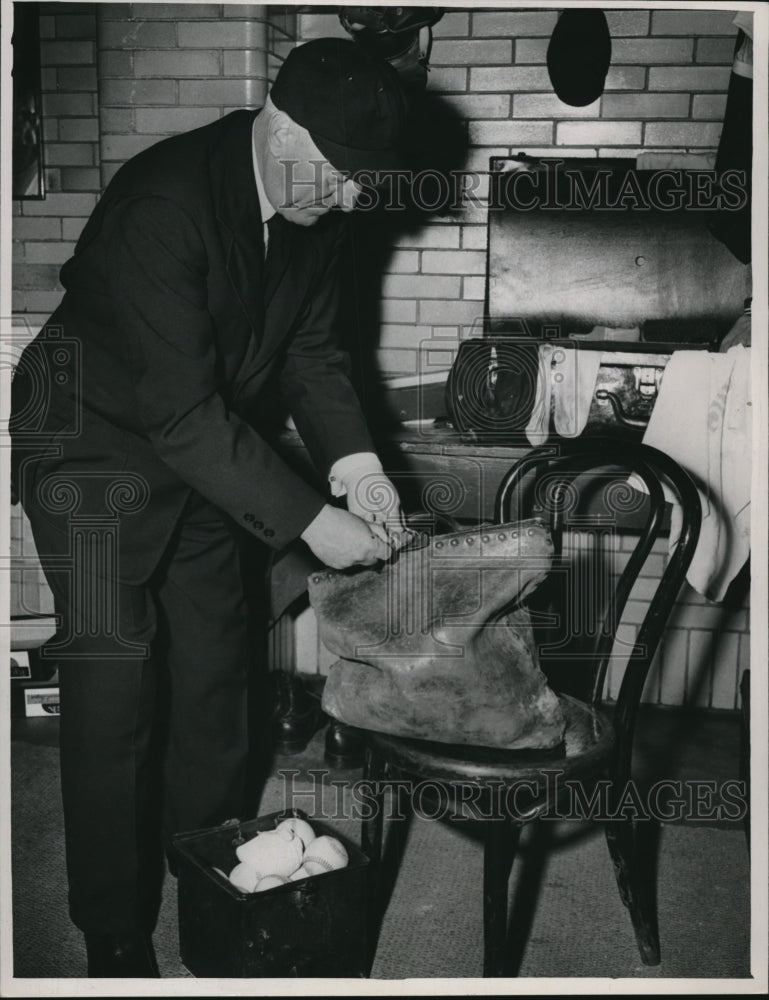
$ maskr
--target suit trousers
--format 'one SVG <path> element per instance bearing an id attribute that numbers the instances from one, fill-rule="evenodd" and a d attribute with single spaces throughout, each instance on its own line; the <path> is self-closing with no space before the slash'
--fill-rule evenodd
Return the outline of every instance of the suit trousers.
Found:
<path id="1" fill-rule="evenodd" d="M 218 510 L 193 493 L 156 572 L 144 586 L 121 584 L 117 564 L 96 556 L 92 546 L 104 543 L 92 533 L 90 544 L 28 510 L 40 559 L 53 592 L 61 626 L 47 651 L 58 661 L 61 704 L 60 753 L 70 911 L 74 923 L 85 933 L 130 933 L 155 927 L 163 874 L 163 847 L 169 852 L 172 833 L 210 826 L 244 815 L 248 746 L 249 629 L 240 550 L 234 535 Z"/>

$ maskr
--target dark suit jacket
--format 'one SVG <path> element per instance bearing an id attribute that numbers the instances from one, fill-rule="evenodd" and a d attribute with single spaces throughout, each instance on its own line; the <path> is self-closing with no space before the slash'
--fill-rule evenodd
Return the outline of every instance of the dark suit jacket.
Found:
<path id="1" fill-rule="evenodd" d="M 255 111 L 238 111 L 211 125 L 162 141 L 125 164 L 107 187 L 60 277 L 67 292 L 47 327 L 77 341 L 64 373 L 51 360 L 51 337 L 43 332 L 24 354 L 14 381 L 12 429 L 22 500 L 30 516 L 56 517 L 40 508 L 37 486 L 52 472 L 76 480 L 83 497 L 78 513 L 89 515 L 114 508 L 114 492 L 105 500 L 105 481 L 128 473 L 142 477 L 147 500 L 140 511 L 122 515 L 120 529 L 121 577 L 128 582 L 144 580 L 157 562 L 192 488 L 277 550 L 298 536 L 321 508 L 325 498 L 281 461 L 254 425 L 254 407 L 276 381 L 315 464 L 324 475 L 337 458 L 373 447 L 347 373 L 348 358 L 335 344 L 335 324 L 340 285 L 339 255 L 346 227 L 342 215 L 333 212 L 312 228 L 301 228 L 276 216 L 265 266 L 262 222 L 252 164 L 251 137 Z M 29 435 L 30 395 L 42 369 L 47 408 L 41 424 Z M 55 456 L 23 462 L 25 444 L 55 443 Z"/>

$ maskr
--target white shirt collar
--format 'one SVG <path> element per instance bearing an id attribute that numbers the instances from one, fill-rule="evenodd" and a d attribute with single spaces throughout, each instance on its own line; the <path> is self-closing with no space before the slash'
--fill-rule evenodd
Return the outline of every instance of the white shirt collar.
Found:
<path id="1" fill-rule="evenodd" d="M 267 223 L 272 216 L 277 212 L 267 196 L 262 179 L 256 150 L 255 133 L 255 125 L 252 134 L 252 155 L 255 180 L 259 199 L 262 222 Z"/>

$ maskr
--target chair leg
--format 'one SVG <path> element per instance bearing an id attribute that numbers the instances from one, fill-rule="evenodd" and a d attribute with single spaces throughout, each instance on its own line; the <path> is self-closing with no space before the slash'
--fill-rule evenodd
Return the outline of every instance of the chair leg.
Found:
<path id="1" fill-rule="evenodd" d="M 384 790 L 381 783 L 385 775 L 385 767 L 382 761 L 374 756 L 368 748 L 365 752 L 363 773 L 362 777 L 364 786 L 371 785 L 371 793 L 370 797 L 371 811 L 364 814 L 362 821 L 361 836 L 361 843 L 362 849 L 369 859 L 372 867 L 377 868 L 381 862 L 383 837 L 384 813 Z"/>
<path id="2" fill-rule="evenodd" d="M 605 832 L 622 902 L 628 908 L 642 961 L 645 965 L 656 966 L 660 964 L 660 950 L 655 897 L 653 882 L 642 872 L 641 855 L 637 833 L 631 819 L 609 820 L 605 825 Z"/>
<path id="3" fill-rule="evenodd" d="M 364 758 L 363 782 L 371 784 L 370 800 L 371 810 L 363 815 L 361 826 L 361 848 L 369 860 L 369 898 L 367 918 L 367 931 L 369 951 L 369 969 L 373 965 L 385 907 L 385 895 L 383 882 L 382 863 L 383 830 L 384 822 L 384 789 L 381 782 L 385 775 L 385 767 L 382 761 L 374 756 L 367 747 Z"/>
<path id="4" fill-rule="evenodd" d="M 485 822 L 483 889 L 484 951 L 483 975 L 488 978 L 506 976 L 509 960 L 507 944 L 508 883 L 521 832 L 520 826 L 510 824 L 504 817 Z"/>

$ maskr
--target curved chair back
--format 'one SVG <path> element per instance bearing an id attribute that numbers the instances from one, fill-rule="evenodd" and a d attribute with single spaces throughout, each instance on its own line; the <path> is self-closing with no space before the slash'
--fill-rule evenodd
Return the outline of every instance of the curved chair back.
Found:
<path id="1" fill-rule="evenodd" d="M 687 472 L 661 451 L 640 443 L 580 440 L 536 447 L 506 473 L 496 495 L 495 522 L 499 523 L 538 515 L 550 525 L 558 562 L 563 566 L 563 529 L 586 530 L 608 534 L 624 528 L 638 538 L 621 574 L 610 589 L 605 583 L 615 577 L 599 566 L 600 581 L 591 577 L 594 570 L 570 578 L 570 589 L 582 587 L 588 595 L 570 594 L 571 607 L 581 609 L 568 620 L 587 627 L 576 660 L 569 660 L 569 654 L 554 657 L 564 677 L 578 676 L 580 686 L 576 692 L 597 707 L 601 704 L 606 675 L 618 631 L 631 591 L 655 543 L 666 527 L 666 496 L 663 484 L 673 502 L 681 505 L 682 519 L 680 534 L 637 632 L 618 693 L 615 720 L 617 730 L 631 729 L 652 661 L 695 550 L 700 530 L 701 508 L 698 492 Z M 627 481 L 630 473 L 643 483 L 648 497 L 634 490 Z M 559 687 L 558 676 L 549 675 L 547 656 L 543 656 L 541 665 L 555 687 Z M 585 609 L 596 595 L 604 597 L 603 608 Z M 595 611 L 595 619 L 588 624 L 584 611 Z M 629 745 L 619 753 L 630 753 Z"/>

